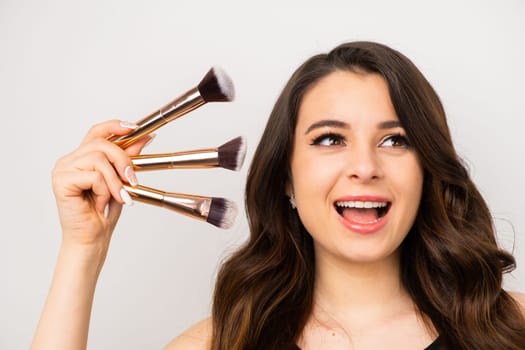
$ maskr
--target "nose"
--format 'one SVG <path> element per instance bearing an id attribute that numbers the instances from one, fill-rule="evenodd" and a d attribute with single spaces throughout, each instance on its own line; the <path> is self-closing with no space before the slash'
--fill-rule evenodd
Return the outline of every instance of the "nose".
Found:
<path id="1" fill-rule="evenodd" d="M 348 157 L 346 172 L 347 176 L 352 180 L 364 183 L 370 182 L 382 178 L 383 174 L 377 152 L 372 147 L 362 146 L 364 147 L 354 148 L 350 150 Z"/>

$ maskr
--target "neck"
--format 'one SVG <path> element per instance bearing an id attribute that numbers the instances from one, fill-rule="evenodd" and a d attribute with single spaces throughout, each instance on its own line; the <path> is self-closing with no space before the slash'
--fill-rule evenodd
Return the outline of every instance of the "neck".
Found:
<path id="1" fill-rule="evenodd" d="M 333 319 L 343 323 L 352 323 L 387 317 L 391 314 L 412 310 L 412 303 L 401 282 L 399 253 L 397 252 L 382 260 L 368 263 L 346 261 L 324 256 L 322 254 L 316 255 L 316 281 L 314 293 L 314 314 L 323 319 Z"/>

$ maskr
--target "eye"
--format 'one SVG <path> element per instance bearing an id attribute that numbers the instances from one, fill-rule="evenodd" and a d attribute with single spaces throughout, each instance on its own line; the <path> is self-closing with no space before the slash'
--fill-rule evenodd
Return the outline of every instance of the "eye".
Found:
<path id="1" fill-rule="evenodd" d="M 390 135 L 386 137 L 382 140 L 381 144 L 383 147 L 400 148 L 406 148 L 410 147 L 410 145 L 407 138 L 404 136 L 400 134 L 396 134 L 394 135 Z"/>
<path id="2" fill-rule="evenodd" d="M 344 145 L 345 143 L 345 138 L 341 135 L 333 133 L 328 133 L 319 136 L 313 139 L 311 145 L 322 146 L 333 146 Z"/>

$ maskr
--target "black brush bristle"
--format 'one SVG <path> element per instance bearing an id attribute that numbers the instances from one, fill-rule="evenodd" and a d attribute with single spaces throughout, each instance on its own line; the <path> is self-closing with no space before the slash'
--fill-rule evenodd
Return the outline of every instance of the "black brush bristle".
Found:
<path id="1" fill-rule="evenodd" d="M 227 169 L 236 171 L 240 170 L 243 164 L 245 158 L 246 150 L 246 142 L 244 137 L 240 136 L 233 139 L 218 147 L 218 156 L 219 166 Z"/>
<path id="2" fill-rule="evenodd" d="M 198 89 L 201 95 L 206 102 L 228 102 L 233 100 L 235 94 L 233 82 L 229 76 L 221 69 L 217 67 L 212 67 L 207 73 L 198 85 Z"/>
<path id="3" fill-rule="evenodd" d="M 224 198 L 213 197 L 210 207 L 209 213 L 207 218 L 207 222 L 213 225 L 223 229 L 227 229 L 231 227 L 234 223 L 238 212 L 236 204 L 232 201 Z"/>

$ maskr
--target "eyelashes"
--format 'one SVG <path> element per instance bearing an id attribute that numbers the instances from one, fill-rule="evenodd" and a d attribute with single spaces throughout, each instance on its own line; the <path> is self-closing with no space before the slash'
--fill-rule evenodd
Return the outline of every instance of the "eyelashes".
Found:
<path id="1" fill-rule="evenodd" d="M 314 138 L 310 144 L 310 145 L 317 146 L 336 146 L 345 145 L 346 143 L 345 137 L 341 135 L 336 133 L 326 133 L 321 135 Z"/>
<path id="2" fill-rule="evenodd" d="M 386 137 L 382 140 L 381 144 L 386 147 L 399 148 L 408 148 L 411 146 L 406 136 L 403 135 L 399 133 L 398 134 L 390 135 Z"/>
<path id="3" fill-rule="evenodd" d="M 315 146 L 329 147 L 334 146 L 345 146 L 347 143 L 346 138 L 342 135 L 337 133 L 329 132 L 320 135 L 316 137 L 311 141 L 310 145 Z M 389 148 L 407 148 L 412 147 L 407 137 L 400 133 L 395 133 L 397 134 L 392 134 L 385 137 L 380 141 L 379 146 Z"/>

